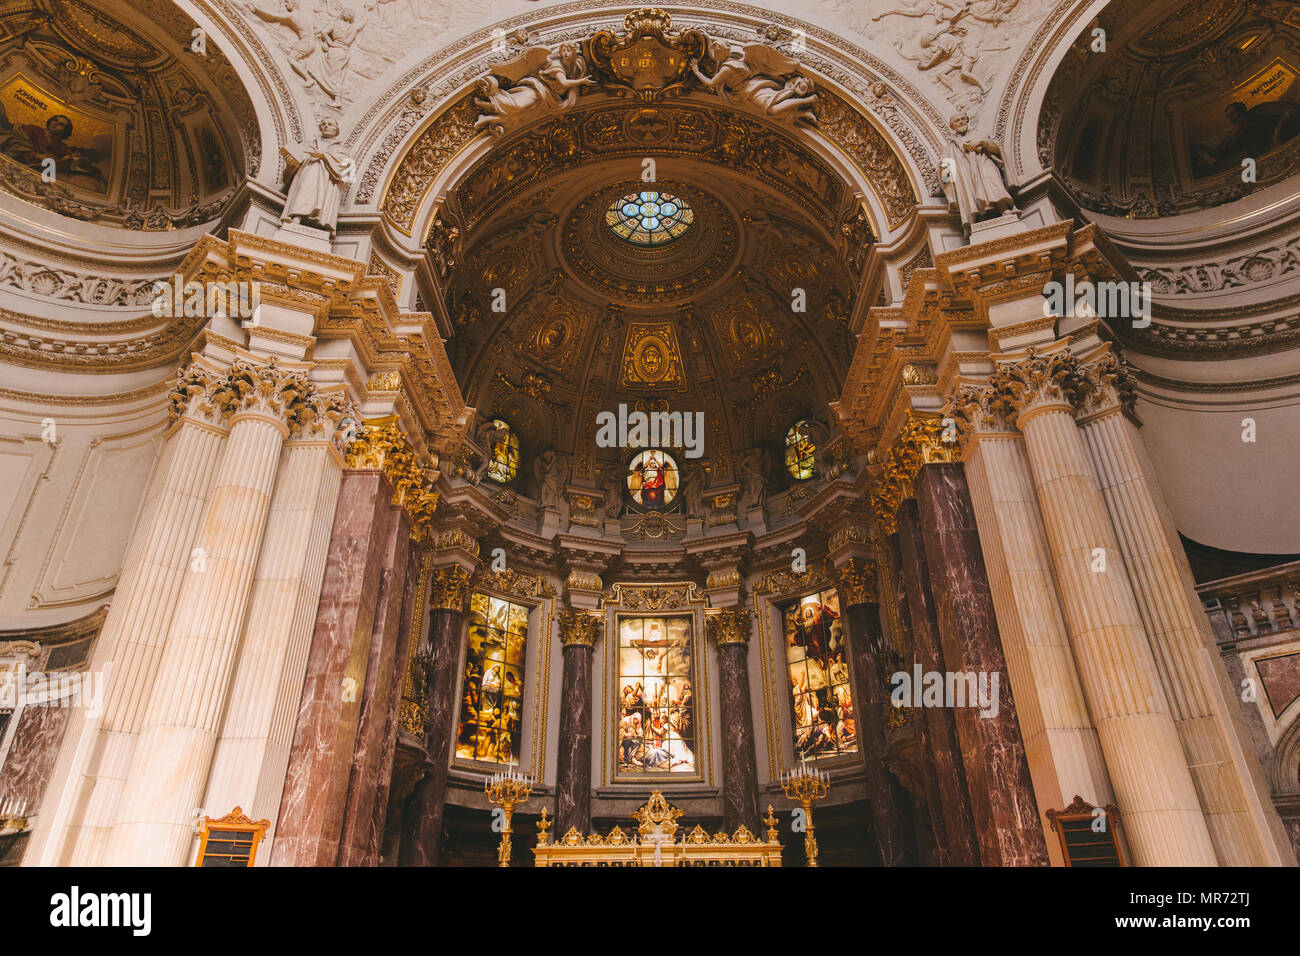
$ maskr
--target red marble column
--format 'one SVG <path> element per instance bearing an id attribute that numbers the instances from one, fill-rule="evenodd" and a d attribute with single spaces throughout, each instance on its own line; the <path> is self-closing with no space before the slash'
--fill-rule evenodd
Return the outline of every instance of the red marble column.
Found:
<path id="1" fill-rule="evenodd" d="M 931 840 L 932 857 L 925 853 L 920 854 L 923 864 L 946 866 L 953 864 L 948 827 L 943 805 L 945 784 L 952 785 L 946 776 L 942 782 L 933 755 L 933 747 L 925 716 L 921 711 L 910 712 L 911 722 L 916 734 L 926 813 L 915 813 L 919 840 Z M 885 547 L 890 557 L 891 577 L 886 593 L 892 592 L 897 608 L 900 631 L 899 640 L 905 667 L 910 673 L 918 658 L 912 625 L 899 535 L 895 532 L 886 538 Z M 972 835 L 968 832 L 967 839 L 972 851 L 968 858 L 972 865 L 977 859 Z M 964 772 L 960 778 L 961 796 L 965 800 Z"/>
<path id="2" fill-rule="evenodd" d="M 748 669 L 748 645 L 752 614 L 746 607 L 732 607 L 709 613 L 706 619 L 707 629 L 717 646 L 722 740 L 723 788 L 723 827 L 730 834 L 743 825 L 756 835 L 760 833 L 752 709 Z"/>
<path id="3" fill-rule="evenodd" d="M 464 612 L 470 591 L 469 574 L 457 564 L 435 570 L 430 599 L 429 648 L 431 661 L 427 684 L 429 692 L 425 749 L 431 764 L 430 769 L 416 785 L 405 806 L 399 861 L 400 866 L 437 866 L 442 833 L 447 781 L 454 732 L 456 684 L 462 662 L 461 643 Z"/>
<path id="4" fill-rule="evenodd" d="M 995 866 L 1048 866 L 1049 861 L 1015 708 L 969 494 L 960 463 L 933 463 L 922 466 L 916 481 L 918 511 L 944 660 L 949 670 L 999 677 L 997 712 L 985 717 L 977 706 L 955 707 L 956 728 L 961 745 L 982 863 Z"/>
<path id="5" fill-rule="evenodd" d="M 559 621 L 563 660 L 559 738 L 557 761 L 556 794 L 553 834 L 558 840 L 573 827 L 585 837 L 591 829 L 592 683 L 594 648 L 604 621 L 595 613 L 564 607 Z"/>
<path id="6" fill-rule="evenodd" d="M 920 731 L 927 764 L 932 767 L 938 791 L 937 801 L 931 804 L 931 817 L 935 825 L 936 839 L 941 841 L 941 855 L 949 866 L 979 866 L 980 858 L 954 712 L 946 707 L 923 707 L 916 710 L 914 717 Z M 908 498 L 897 515 L 900 565 L 904 582 L 912 639 L 912 658 L 908 663 L 911 668 L 920 665 L 922 672 L 944 673 L 945 669 L 924 547 L 921 539 L 916 501 Z"/>
<path id="7" fill-rule="evenodd" d="M 424 598 L 429 586 L 427 560 L 423 544 L 411 539 L 408 546 L 407 567 L 401 601 L 394 675 L 388 701 L 369 839 L 367 841 L 363 865 L 379 865 L 387 823 L 398 736 L 402 721 L 402 702 L 409 669 L 418 665 L 412 658 L 423 644 L 421 631 L 424 617 Z"/>
<path id="8" fill-rule="evenodd" d="M 865 758 L 867 792 L 882 866 L 916 865 L 916 848 L 912 833 L 910 800 L 898 779 L 890 772 L 885 763 L 886 741 L 885 708 L 888 697 L 888 686 L 884 672 L 887 644 L 881 624 L 874 568 L 856 559 L 850 559 L 835 571 L 843 621 L 846 627 L 857 698 L 855 710 L 859 747 Z"/>
<path id="9" fill-rule="evenodd" d="M 345 471 L 341 483 L 314 632 L 282 798 L 271 866 L 330 866 L 337 861 L 370 647 L 375 608 L 392 524 L 396 515 L 390 504 L 392 491 L 383 474 L 376 470 Z"/>
<path id="10" fill-rule="evenodd" d="M 375 806 L 386 739 L 387 722 L 394 684 L 400 685 L 401 675 L 398 671 L 399 649 L 405 651 L 405 643 L 399 629 L 402 613 L 399 605 L 405 585 L 409 555 L 410 523 L 399 507 L 393 505 L 388 536 L 382 551 L 384 561 L 375 608 L 356 745 L 353 755 L 338 861 L 341 866 L 366 866 L 367 848 L 374 836 Z"/>

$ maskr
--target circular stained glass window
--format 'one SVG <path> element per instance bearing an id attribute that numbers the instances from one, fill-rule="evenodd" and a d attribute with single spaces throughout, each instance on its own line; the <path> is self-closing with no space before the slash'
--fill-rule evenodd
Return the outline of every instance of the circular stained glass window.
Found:
<path id="1" fill-rule="evenodd" d="M 670 193 L 655 191 L 642 191 L 628 194 L 614 201 L 607 209 L 606 218 L 607 225 L 619 237 L 634 244 L 649 246 L 667 243 L 681 236 L 693 222 L 694 212 L 685 201 Z"/>

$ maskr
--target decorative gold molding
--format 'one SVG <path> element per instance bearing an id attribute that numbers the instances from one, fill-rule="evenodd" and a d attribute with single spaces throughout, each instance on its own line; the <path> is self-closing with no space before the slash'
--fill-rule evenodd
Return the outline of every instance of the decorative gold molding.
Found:
<path id="1" fill-rule="evenodd" d="M 751 612 L 746 606 L 735 606 L 706 612 L 705 621 L 708 634 L 719 647 L 726 645 L 737 645 L 748 646 L 751 629 Z"/>
<path id="2" fill-rule="evenodd" d="M 950 462 L 959 460 L 960 449 L 956 441 L 943 441 L 945 426 L 940 418 L 925 416 L 909 410 L 896 438 L 890 449 L 883 459 L 881 470 L 870 496 L 870 502 L 881 534 L 889 535 L 897 531 L 897 513 L 903 502 L 915 495 L 915 480 L 923 464 L 940 461 Z"/>
<path id="3" fill-rule="evenodd" d="M 566 607 L 559 611 L 559 626 L 561 642 L 564 647 L 579 646 L 593 648 L 603 629 L 603 615 Z"/>
<path id="4" fill-rule="evenodd" d="M 518 571 L 508 568 L 501 571 L 494 571 L 481 569 L 475 572 L 471 580 L 475 589 L 486 588 L 516 597 L 539 598 L 556 596 L 556 589 L 547 582 L 545 576 L 539 572 Z"/>
<path id="5" fill-rule="evenodd" d="M 435 455 L 429 467 L 421 464 L 418 456 L 398 424 L 396 415 L 366 422 L 346 455 L 346 466 L 351 469 L 380 469 L 393 489 L 392 503 L 404 509 L 411 523 L 411 537 L 418 541 L 426 541 L 439 498 L 432 486 L 437 477 Z"/>

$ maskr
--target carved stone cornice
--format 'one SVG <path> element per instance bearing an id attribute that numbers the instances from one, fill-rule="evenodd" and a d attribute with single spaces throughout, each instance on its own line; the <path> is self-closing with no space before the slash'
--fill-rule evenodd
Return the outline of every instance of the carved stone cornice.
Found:
<path id="1" fill-rule="evenodd" d="M 586 611 L 569 608 L 562 608 L 559 613 L 560 640 L 564 647 L 577 646 L 593 648 L 603 629 L 603 617 Z"/>
<path id="2" fill-rule="evenodd" d="M 770 571 L 764 572 L 752 589 L 755 595 L 772 595 L 783 596 L 809 590 L 819 590 L 831 583 L 823 565 L 810 563 L 805 572 L 799 573 L 788 570 Z"/>
<path id="3" fill-rule="evenodd" d="M 556 596 L 556 591 L 541 572 L 523 571 L 508 568 L 502 571 L 478 570 L 472 577 L 472 582 L 475 588 L 484 587 L 517 597 L 540 598 Z"/>
<path id="4" fill-rule="evenodd" d="M 738 645 L 747 646 L 750 637 L 752 614 L 748 607 L 738 606 L 714 610 L 706 612 L 705 622 L 708 635 L 719 647 L 726 645 Z"/>
<path id="5" fill-rule="evenodd" d="M 878 603 L 877 577 L 875 564 L 857 559 L 850 559 L 839 567 L 828 567 L 828 571 L 840 595 L 841 606 L 845 608 L 864 603 Z"/>
<path id="6" fill-rule="evenodd" d="M 467 571 L 458 564 L 434 569 L 430 595 L 430 607 L 463 613 L 471 591 L 471 580 Z"/>

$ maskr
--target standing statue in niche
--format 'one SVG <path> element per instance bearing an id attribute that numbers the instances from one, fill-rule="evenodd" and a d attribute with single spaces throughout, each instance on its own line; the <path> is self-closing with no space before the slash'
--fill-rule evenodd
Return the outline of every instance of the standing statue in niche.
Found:
<path id="1" fill-rule="evenodd" d="M 320 139 L 314 145 L 298 144 L 280 149 L 291 179 L 281 219 L 281 223 L 297 223 L 327 230 L 332 236 L 335 232 L 343 185 L 352 181 L 355 171 L 354 163 L 339 144 L 322 145 L 321 140 L 328 141 L 338 137 L 339 129 L 333 119 L 320 122 Z"/>
<path id="2" fill-rule="evenodd" d="M 957 205 L 963 225 L 968 231 L 972 224 L 982 220 L 999 216 L 1015 207 L 1004 181 L 1002 156 L 999 144 L 995 140 L 985 137 L 966 137 L 969 132 L 969 118 L 963 113 L 957 113 L 949 122 L 950 128 L 963 139 L 959 149 L 949 148 L 940 160 L 940 177 L 945 195 Z"/>
<path id="3" fill-rule="evenodd" d="M 569 466 L 566 458 L 553 450 L 548 450 L 537 457 L 534 463 L 534 473 L 539 489 L 539 501 L 542 507 L 556 509 L 560 502 L 564 485 L 569 476 Z"/>
<path id="4" fill-rule="evenodd" d="M 603 491 L 603 508 L 605 520 L 616 520 L 620 515 L 623 504 L 623 492 L 625 480 L 619 468 L 614 466 L 604 468 L 601 484 Z"/>
<path id="5" fill-rule="evenodd" d="M 475 122 L 475 130 L 487 129 L 492 134 L 503 134 L 547 115 L 564 111 L 576 105 L 581 87 L 596 82 L 589 76 L 589 68 L 578 44 L 566 41 L 552 50 L 545 47 L 534 47 L 498 66 L 479 82 L 479 96 L 474 105 L 483 111 Z"/>
<path id="6" fill-rule="evenodd" d="M 686 464 L 680 490 L 683 504 L 683 512 L 689 517 L 703 517 L 703 494 L 704 476 L 703 469 L 697 464 Z"/>
<path id="7" fill-rule="evenodd" d="M 740 483 L 739 504 L 742 511 L 746 511 L 764 504 L 766 496 L 766 489 L 770 464 L 770 456 L 764 448 L 751 448 L 739 456 L 737 462 L 738 479 Z"/>
<path id="8" fill-rule="evenodd" d="M 704 86 L 715 92 L 726 102 L 754 108 L 759 112 L 780 121 L 815 126 L 817 121 L 813 110 L 818 101 L 813 81 L 806 76 L 794 75 L 799 66 L 797 61 L 762 43 L 751 43 L 738 50 L 714 43 L 711 52 L 713 61 L 721 64 L 711 77 L 702 73 L 697 63 L 692 63 L 692 71 Z"/>

